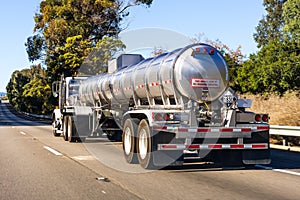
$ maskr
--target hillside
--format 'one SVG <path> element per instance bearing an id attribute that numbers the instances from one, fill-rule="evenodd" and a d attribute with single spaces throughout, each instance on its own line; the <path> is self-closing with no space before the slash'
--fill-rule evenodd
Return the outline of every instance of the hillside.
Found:
<path id="1" fill-rule="evenodd" d="M 268 113 L 270 117 L 270 124 L 273 125 L 299 126 L 300 126 L 300 93 L 299 91 L 297 92 L 288 92 L 286 93 L 281 97 L 277 95 L 271 94 L 273 95 L 264 95 L 266 96 L 258 95 L 243 95 L 240 97 L 245 97 L 253 100 L 251 111 L 258 113 Z"/>

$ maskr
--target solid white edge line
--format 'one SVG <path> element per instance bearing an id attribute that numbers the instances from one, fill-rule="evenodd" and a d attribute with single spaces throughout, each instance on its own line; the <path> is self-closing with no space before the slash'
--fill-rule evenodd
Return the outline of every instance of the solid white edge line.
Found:
<path id="1" fill-rule="evenodd" d="M 28 135 L 24 132 L 22 131 L 19 133 L 25 136 Z"/>
<path id="2" fill-rule="evenodd" d="M 271 167 L 269 167 L 261 165 L 256 165 L 256 167 L 268 170 L 277 171 L 275 172 L 285 173 L 293 175 L 300 176 L 300 173 L 286 170 L 280 169 L 274 169 Z"/>
<path id="3" fill-rule="evenodd" d="M 63 155 L 59 152 L 49 147 L 45 146 L 44 145 L 44 149 L 45 149 L 57 156 L 61 156 Z"/>
<path id="4" fill-rule="evenodd" d="M 300 176 L 300 173 L 286 170 L 278 169 L 273 169 L 273 171 L 284 173 L 290 174 L 293 175 Z"/>

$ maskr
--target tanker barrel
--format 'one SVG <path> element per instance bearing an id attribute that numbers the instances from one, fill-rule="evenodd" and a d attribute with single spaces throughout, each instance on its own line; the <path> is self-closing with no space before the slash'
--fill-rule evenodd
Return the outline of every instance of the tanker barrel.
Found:
<path id="1" fill-rule="evenodd" d="M 176 99 L 171 102 L 179 102 L 179 99 L 193 100 L 199 103 L 207 101 L 213 101 L 220 97 L 227 87 L 229 81 L 228 68 L 225 60 L 219 51 L 210 45 L 199 43 L 201 44 L 195 44 L 160 55 L 153 58 L 144 59 L 139 55 L 130 55 L 128 54 L 122 55 L 112 63 L 116 66 L 111 67 L 110 74 L 101 74 L 97 76 L 91 77 L 81 82 L 79 92 L 79 96 L 86 102 L 92 104 L 98 101 L 110 104 L 128 104 L 129 100 L 133 98 L 142 100 L 154 106 L 158 102 L 166 104 L 170 104 L 170 99 Z"/>

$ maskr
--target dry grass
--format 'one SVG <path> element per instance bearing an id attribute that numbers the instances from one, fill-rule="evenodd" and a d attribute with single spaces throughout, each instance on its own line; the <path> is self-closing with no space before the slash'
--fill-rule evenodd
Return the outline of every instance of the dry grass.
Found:
<path id="1" fill-rule="evenodd" d="M 258 113 L 268 113 L 270 117 L 270 124 L 273 125 L 299 126 L 300 126 L 300 93 L 299 91 L 297 92 L 288 92 L 286 93 L 281 97 L 277 95 L 271 94 L 273 95 L 242 95 L 242 97 L 246 96 L 245 97 L 253 100 L 251 111 Z"/>

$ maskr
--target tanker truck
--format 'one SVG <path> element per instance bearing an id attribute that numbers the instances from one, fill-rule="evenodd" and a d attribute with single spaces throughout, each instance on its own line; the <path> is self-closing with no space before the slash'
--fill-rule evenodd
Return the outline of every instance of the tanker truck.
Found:
<path id="1" fill-rule="evenodd" d="M 84 141 L 86 138 L 105 133 L 111 140 L 122 140 L 124 158 L 129 163 L 136 163 L 147 169 L 173 165 L 177 166 L 183 165 L 186 152 L 195 152 L 202 160 L 220 163 L 225 166 L 240 166 L 270 163 L 268 114 L 249 112 L 252 103 L 250 99 L 241 98 L 228 86 L 229 78 L 229 70 L 225 60 L 217 49 L 207 44 L 200 43 L 191 45 L 151 58 L 144 59 L 140 54 L 123 54 L 108 63 L 108 72 L 90 77 L 67 77 L 53 84 L 53 91 L 55 96 L 59 96 L 59 107 L 53 112 L 53 132 L 55 136 L 63 135 L 65 140 L 72 142 L 78 140 Z"/>

